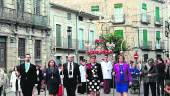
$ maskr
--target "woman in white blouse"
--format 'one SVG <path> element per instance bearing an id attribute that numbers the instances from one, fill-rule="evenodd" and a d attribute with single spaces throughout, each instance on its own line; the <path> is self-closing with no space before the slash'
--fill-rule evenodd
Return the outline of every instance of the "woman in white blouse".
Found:
<path id="1" fill-rule="evenodd" d="M 15 92 L 16 96 L 21 96 L 21 91 L 20 80 L 20 76 L 19 72 L 18 72 L 16 67 L 14 67 L 14 71 L 13 69 L 10 80 L 10 84 L 12 88 L 11 87 L 11 91 Z"/>

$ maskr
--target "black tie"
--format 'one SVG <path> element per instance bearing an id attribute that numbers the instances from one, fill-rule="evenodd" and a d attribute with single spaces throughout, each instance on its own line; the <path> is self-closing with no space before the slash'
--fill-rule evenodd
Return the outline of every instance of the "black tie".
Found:
<path id="1" fill-rule="evenodd" d="M 70 65 L 70 70 L 69 68 L 70 72 L 72 69 L 72 65 L 73 64 L 69 63 Z"/>
<path id="2" fill-rule="evenodd" d="M 72 65 L 73 64 L 69 63 L 69 67 L 70 65 L 69 70 L 69 75 L 72 75 Z"/>

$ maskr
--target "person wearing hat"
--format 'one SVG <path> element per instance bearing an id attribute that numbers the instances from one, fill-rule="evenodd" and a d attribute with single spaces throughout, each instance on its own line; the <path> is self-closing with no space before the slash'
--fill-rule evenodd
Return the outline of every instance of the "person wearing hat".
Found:
<path id="1" fill-rule="evenodd" d="M 156 96 L 156 88 L 157 74 L 157 69 L 155 63 L 154 65 L 154 61 L 151 57 L 151 59 L 149 59 L 147 63 L 145 63 L 147 64 L 143 66 L 142 71 L 143 84 L 144 88 L 143 86 L 144 90 L 144 96 L 149 96 L 149 85 L 151 89 L 152 96 Z"/>
<path id="2" fill-rule="evenodd" d="M 87 90 L 89 94 L 89 96 L 100 96 L 100 84 L 103 79 L 102 70 L 101 65 L 100 64 L 96 62 L 96 55 L 92 55 L 91 57 L 90 55 L 90 63 L 86 65 L 86 70 L 87 78 L 87 82 L 88 90 Z"/>

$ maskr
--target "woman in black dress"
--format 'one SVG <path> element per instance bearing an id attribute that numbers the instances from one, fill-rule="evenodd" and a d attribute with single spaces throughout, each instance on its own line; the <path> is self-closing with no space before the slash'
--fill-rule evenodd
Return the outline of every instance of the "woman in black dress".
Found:
<path id="1" fill-rule="evenodd" d="M 49 92 L 49 96 L 56 96 L 57 92 L 58 94 L 58 89 L 61 82 L 60 77 L 59 71 L 54 60 L 50 60 L 48 63 L 48 67 L 46 71 L 46 77 L 47 87 Z"/>
<path id="2" fill-rule="evenodd" d="M 99 63 L 96 63 L 96 56 L 94 55 L 92 56 L 90 56 L 90 63 L 86 65 L 87 79 L 87 83 L 88 89 L 87 87 L 89 95 L 90 96 L 100 96 L 100 83 L 102 82 L 103 78 L 101 66 Z"/>

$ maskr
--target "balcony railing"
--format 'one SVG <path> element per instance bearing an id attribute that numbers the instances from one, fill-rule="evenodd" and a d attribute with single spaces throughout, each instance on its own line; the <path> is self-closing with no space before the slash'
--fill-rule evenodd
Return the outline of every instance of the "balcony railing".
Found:
<path id="1" fill-rule="evenodd" d="M 159 41 L 155 42 L 155 50 L 164 50 L 165 48 L 165 43 L 162 41 L 157 42 Z"/>
<path id="2" fill-rule="evenodd" d="M 150 24 L 151 20 L 151 16 L 146 14 L 141 14 L 141 23 L 146 24 Z"/>
<path id="3" fill-rule="evenodd" d="M 5 7 L 0 7 L 0 22 L 7 23 L 14 23 L 14 24 L 16 23 L 20 25 L 27 26 L 34 26 L 36 28 L 45 29 L 47 28 L 47 24 L 48 20 L 47 21 L 47 16 L 36 15 L 31 13 L 23 12 L 24 13 L 20 12 L 16 12 L 18 11 L 15 9 L 13 9 Z"/>
<path id="4" fill-rule="evenodd" d="M 124 24 L 125 22 L 125 14 L 121 17 L 122 16 L 117 17 L 114 15 L 112 15 L 112 24 Z"/>
<path id="5" fill-rule="evenodd" d="M 89 40 L 81 40 L 73 39 L 70 41 L 69 39 L 69 45 L 68 42 L 68 38 L 66 38 L 60 37 L 60 39 L 58 38 L 56 41 L 56 48 L 63 49 L 76 49 L 77 46 L 77 49 L 83 51 L 84 49 L 84 51 L 88 49 L 86 46 L 87 43 L 89 43 L 91 44 L 90 42 L 87 41 Z M 92 45 L 94 45 L 94 44 L 93 42 Z"/>
<path id="6" fill-rule="evenodd" d="M 76 39 L 67 40 L 69 39 L 67 38 L 63 38 L 61 37 L 57 39 L 56 42 L 56 48 L 65 49 L 76 49 Z"/>
<path id="7" fill-rule="evenodd" d="M 152 48 L 152 41 L 146 41 L 148 42 L 141 41 L 141 42 L 140 46 L 141 44 L 140 48 L 144 50 L 151 50 Z"/>
<path id="8" fill-rule="evenodd" d="M 155 25 L 159 26 L 163 26 L 163 18 L 160 18 L 158 21 L 155 17 Z"/>

